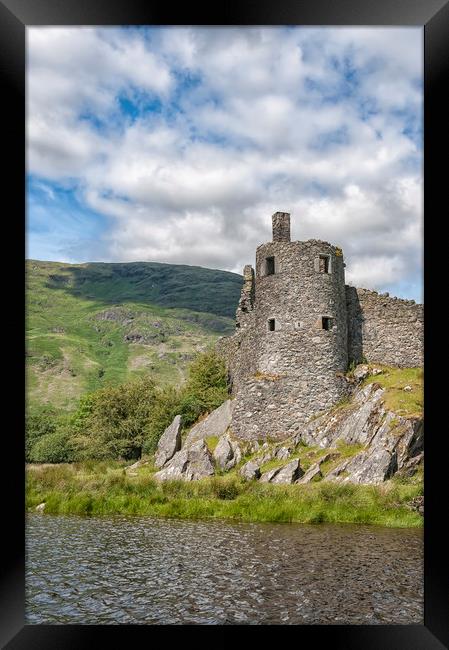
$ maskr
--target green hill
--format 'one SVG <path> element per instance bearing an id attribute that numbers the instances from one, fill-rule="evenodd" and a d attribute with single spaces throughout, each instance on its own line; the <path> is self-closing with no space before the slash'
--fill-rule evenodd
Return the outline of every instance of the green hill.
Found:
<path id="1" fill-rule="evenodd" d="M 51 404 L 58 408 L 71 409 L 81 394 L 108 384 L 122 382 L 132 374 L 149 373 L 160 383 L 177 383 L 183 379 L 186 366 L 197 351 L 201 351 L 220 336 L 233 332 L 235 313 L 243 278 L 235 273 L 189 266 L 139 262 L 133 263 L 93 263 L 73 265 L 63 263 L 28 260 L 26 264 L 26 357 L 28 406 Z"/>

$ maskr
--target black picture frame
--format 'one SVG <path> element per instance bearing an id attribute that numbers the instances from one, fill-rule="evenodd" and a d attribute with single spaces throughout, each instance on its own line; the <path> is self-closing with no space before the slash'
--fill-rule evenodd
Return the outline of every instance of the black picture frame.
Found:
<path id="1" fill-rule="evenodd" d="M 171 643 L 175 634 L 180 635 L 181 644 L 192 642 L 197 646 L 213 643 L 224 645 L 243 638 L 241 626 L 53 626 L 24 624 L 24 584 L 25 580 L 23 423 L 24 403 L 22 360 L 17 358 L 24 349 L 23 266 L 25 174 L 25 27 L 39 25 L 125 25 L 136 24 L 159 25 L 335 25 L 422 26 L 424 30 L 424 52 L 425 140 L 424 144 L 425 284 L 425 366 L 426 456 L 425 479 L 425 594 L 424 625 L 322 626 L 251 626 L 251 644 L 259 645 L 274 634 L 280 639 L 287 632 L 293 632 L 293 643 L 349 650 L 435 650 L 449 646 L 449 600 L 447 574 L 447 555 L 444 531 L 446 503 L 444 488 L 446 482 L 448 450 L 443 397 L 436 397 L 438 382 L 437 371 L 445 341 L 441 336 L 441 293 L 435 290 L 439 279 L 447 279 L 447 255 L 431 254 L 445 249 L 440 230 L 447 213 L 447 173 L 448 131 L 446 121 L 449 114 L 447 97 L 449 58 L 449 2 L 444 0 L 284 0 L 274 3 L 263 0 L 223 0 L 200 9 L 189 3 L 175 9 L 162 2 L 135 0 L 4 0 L 0 2 L 0 69 L 3 93 L 3 158 L 7 165 L 2 200 L 8 199 L 9 211 L 5 213 L 3 239 L 7 250 L 18 249 L 5 274 L 4 300 L 18 305 L 7 314 L 6 367 L 10 370 L 16 369 L 16 382 L 8 378 L 6 410 L 16 414 L 10 427 L 4 429 L 6 466 L 10 473 L 2 504 L 4 550 L 0 588 L 0 641 L 2 646 L 12 650 L 24 648 L 49 649 L 98 647 L 109 642 L 116 645 L 136 643 L 136 634 L 146 643 Z"/>

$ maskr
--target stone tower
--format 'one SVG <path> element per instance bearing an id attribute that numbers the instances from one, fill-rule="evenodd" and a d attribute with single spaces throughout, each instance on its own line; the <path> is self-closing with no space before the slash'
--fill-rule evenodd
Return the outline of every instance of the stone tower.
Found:
<path id="1" fill-rule="evenodd" d="M 290 214 L 277 211 L 272 218 L 273 240 L 257 247 L 255 273 L 251 265 L 245 266 L 243 287 L 236 315 L 236 334 L 218 340 L 217 351 L 226 359 L 233 396 L 232 430 L 236 436 L 246 439 L 284 439 L 295 433 L 312 417 L 332 407 L 348 393 L 349 387 L 344 375 L 350 362 L 358 363 L 365 358 L 368 362 L 403 367 L 423 366 L 423 306 L 415 302 L 345 285 L 343 254 L 341 249 L 323 241 L 290 241 Z"/>
<path id="2" fill-rule="evenodd" d="M 227 358 L 235 396 L 232 427 L 235 435 L 248 439 L 285 438 L 312 416 L 332 406 L 346 394 L 347 385 L 341 375 L 347 370 L 348 361 L 346 304 L 344 270 L 342 250 L 326 242 L 311 240 L 304 242 L 290 240 L 290 214 L 277 211 L 272 218 L 273 240 L 257 247 L 255 274 L 250 266 L 245 267 L 242 295 L 237 312 L 237 334 L 221 342 L 219 346 Z"/>

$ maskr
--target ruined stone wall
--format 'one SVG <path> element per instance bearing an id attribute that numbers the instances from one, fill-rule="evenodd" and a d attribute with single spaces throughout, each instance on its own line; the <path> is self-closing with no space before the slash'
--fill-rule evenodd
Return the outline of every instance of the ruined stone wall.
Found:
<path id="1" fill-rule="evenodd" d="M 245 327 L 241 328 L 237 328 L 236 332 L 233 336 L 223 337 L 218 340 L 215 346 L 216 352 L 225 360 L 228 372 L 228 378 L 231 388 L 232 395 L 236 396 L 247 378 L 255 374 L 257 367 L 257 342 L 255 329 L 254 325 L 255 317 L 254 311 L 245 314 Z"/>
<path id="2" fill-rule="evenodd" d="M 242 328 L 252 324 L 251 312 L 253 311 L 255 300 L 255 280 L 254 271 L 251 265 L 245 265 L 243 273 L 243 279 L 244 279 L 239 302 L 236 313 L 236 328 Z"/>
<path id="3" fill-rule="evenodd" d="M 360 362 L 364 357 L 369 362 L 402 367 L 423 366 L 423 305 L 417 304 L 412 300 L 405 300 L 372 291 L 346 286 L 346 296 L 348 319 L 348 349 L 350 361 Z"/>

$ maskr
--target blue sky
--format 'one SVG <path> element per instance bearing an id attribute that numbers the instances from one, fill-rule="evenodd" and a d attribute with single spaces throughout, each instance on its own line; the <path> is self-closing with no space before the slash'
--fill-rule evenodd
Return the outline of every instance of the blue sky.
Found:
<path id="1" fill-rule="evenodd" d="M 277 210 L 291 212 L 293 239 L 322 239 L 343 247 L 348 283 L 422 301 L 422 28 L 202 28 L 194 27 L 140 28 L 29 27 L 27 81 L 27 257 L 70 262 L 101 261 L 155 261 L 191 264 L 240 272 L 244 264 L 253 262 L 256 245 L 270 239 L 271 214 Z"/>

